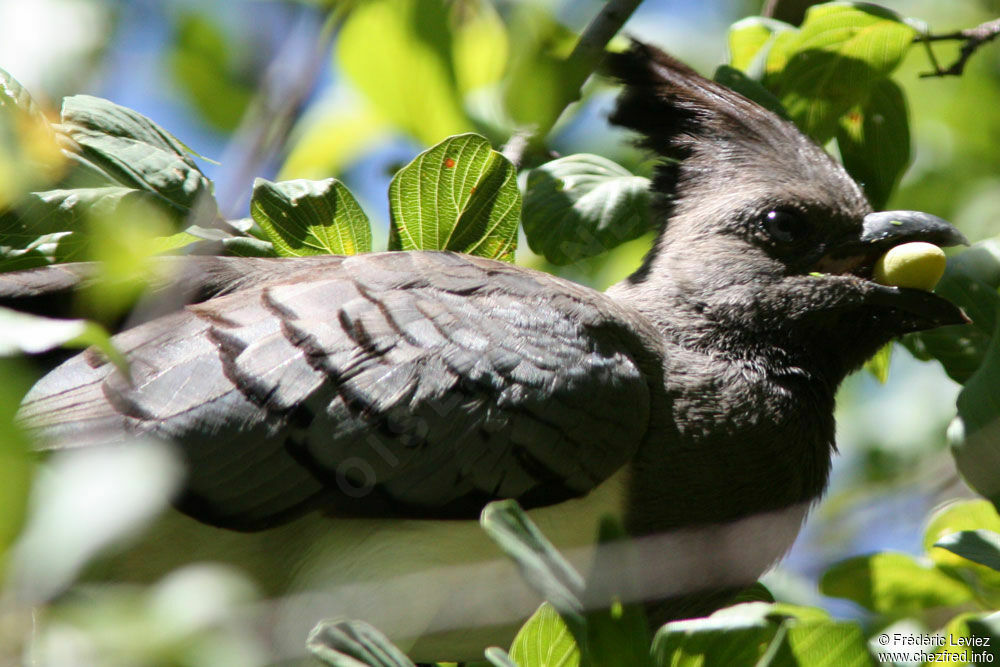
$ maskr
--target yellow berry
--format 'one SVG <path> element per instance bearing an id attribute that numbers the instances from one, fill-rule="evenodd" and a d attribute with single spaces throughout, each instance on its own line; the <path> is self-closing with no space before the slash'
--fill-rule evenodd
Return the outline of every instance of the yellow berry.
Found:
<path id="1" fill-rule="evenodd" d="M 880 258 L 875 265 L 873 275 L 875 281 L 884 285 L 913 288 L 931 291 L 937 284 L 945 271 L 946 259 L 944 252 L 936 245 L 925 242 L 912 242 L 893 247 Z"/>

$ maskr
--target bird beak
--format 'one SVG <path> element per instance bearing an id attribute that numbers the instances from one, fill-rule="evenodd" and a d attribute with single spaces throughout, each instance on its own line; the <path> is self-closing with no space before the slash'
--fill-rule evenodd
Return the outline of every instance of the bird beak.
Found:
<path id="1" fill-rule="evenodd" d="M 874 244 L 886 249 L 904 242 L 923 241 L 942 246 L 969 245 L 967 238 L 952 225 L 943 219 L 933 215 L 916 211 L 883 211 L 869 214 L 863 219 L 862 232 L 859 240 L 865 244 Z"/>
<path id="2" fill-rule="evenodd" d="M 867 214 L 863 220 L 860 235 L 852 237 L 824 256 L 819 263 L 821 270 L 828 273 L 850 274 L 871 282 L 873 267 L 878 258 L 894 246 L 916 241 L 928 242 L 940 246 L 969 245 L 966 237 L 948 222 L 934 215 L 916 211 L 884 211 Z M 970 323 L 969 319 L 961 309 L 939 295 L 921 290 L 870 284 L 865 297 L 866 304 L 884 307 L 898 312 L 907 323 L 906 330 L 913 331 Z"/>

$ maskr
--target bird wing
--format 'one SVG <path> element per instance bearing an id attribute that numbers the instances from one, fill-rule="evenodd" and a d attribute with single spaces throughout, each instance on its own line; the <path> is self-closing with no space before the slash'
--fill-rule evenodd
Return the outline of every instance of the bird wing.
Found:
<path id="1" fill-rule="evenodd" d="M 143 434 L 176 442 L 188 463 L 189 477 L 179 507 L 200 520 L 245 531 L 264 528 L 318 506 L 338 515 L 476 516 L 485 500 L 514 497 L 530 508 L 585 494 L 631 459 L 644 437 L 657 392 L 662 393 L 662 359 L 655 333 L 640 315 L 595 291 L 549 275 L 495 261 L 448 253 L 408 252 L 332 257 L 269 273 L 264 281 L 204 302 L 121 333 L 113 341 L 129 360 L 131 378 L 125 378 L 93 350 L 76 356 L 43 378 L 25 398 L 19 417 L 55 448 L 126 440 Z"/>

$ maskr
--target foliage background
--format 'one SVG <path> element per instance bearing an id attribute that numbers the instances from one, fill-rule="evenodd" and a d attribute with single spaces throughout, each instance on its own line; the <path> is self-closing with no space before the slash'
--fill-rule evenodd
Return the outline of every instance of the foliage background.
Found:
<path id="1" fill-rule="evenodd" d="M 377 37 L 360 46 L 324 23 L 341 8 L 321 2 L 243 2 L 221 3 L 72 0 L 2 1 L 0 23 L 7 29 L 0 45 L 0 63 L 51 111 L 66 94 L 91 93 L 133 108 L 153 119 L 209 160 L 198 163 L 215 183 L 221 210 L 228 217 L 246 217 L 253 178 L 339 177 L 351 188 L 373 220 L 375 247 L 384 246 L 388 222 L 387 186 L 394 170 L 446 134 L 469 129 L 460 115 L 433 106 L 432 82 L 417 79 L 413 89 L 392 78 L 374 84 L 388 94 L 408 100 L 412 107 L 394 115 L 350 74 L 357 61 L 398 64 Z M 898 345 L 884 386 L 868 373 L 857 374 L 845 383 L 838 400 L 839 450 L 831 491 L 810 520 L 789 557 L 765 581 L 782 600 L 823 606 L 844 617 L 864 617 L 864 611 L 849 602 L 820 598 L 815 583 L 830 564 L 853 554 L 884 550 L 923 553 L 923 530 L 929 511 L 945 500 L 972 495 L 957 476 L 945 435 L 959 389 L 935 362 L 918 362 Z M 918 78 L 929 67 L 923 51 L 913 48 L 895 77 L 909 99 L 914 162 L 886 208 L 925 210 L 955 222 L 973 242 L 998 235 L 1000 225 L 1000 47 L 982 48 L 960 78 Z M 730 22 L 759 11 L 759 2 L 647 0 L 628 23 L 625 31 L 658 44 L 706 74 L 725 59 L 725 31 Z M 534 32 L 548 30 L 544 41 L 557 47 L 566 40 L 565 29 L 580 31 L 601 3 L 572 0 L 511 1 L 495 5 L 510 29 L 509 43 L 495 37 L 487 20 L 465 48 L 473 66 L 458 76 L 470 89 L 521 51 Z M 549 147 L 558 153 L 597 152 L 642 173 L 649 161 L 629 147 L 627 137 L 604 123 L 615 90 L 600 82 L 590 82 L 585 100 L 557 130 Z M 555 268 L 519 244 L 517 263 L 542 267 L 602 289 L 631 272 L 649 245 L 646 236 L 597 258 Z M 938 33 L 974 26 L 1000 14 L 996 0 L 886 1 L 880 4 L 927 22 Z M 206 634 L 204 653 L 177 659 L 191 664 L 233 651 L 229 659 L 209 664 L 247 664 L 254 659 L 254 641 L 244 630 Z M 204 580 L 164 583 L 169 588 L 111 598 L 102 608 L 111 623 L 127 617 L 142 595 L 183 598 Z M 234 573 L 197 572 L 217 590 L 215 613 L 253 595 L 251 587 Z M 547 113 L 529 105 L 536 85 L 542 91 L 547 81 L 525 76 L 514 95 L 526 118 Z M 34 378 L 31 367 L 4 365 L 4 390 L 14 396 Z M 958 47 L 942 44 L 937 53 L 946 63 Z M 483 11 L 483 4 L 461 0 L 470 12 Z M 482 104 L 481 121 L 490 126 L 489 104 Z M 495 146 L 503 142 L 502 124 L 496 122 Z M 399 122 L 408 115 L 421 119 L 417 125 Z M 169 619 L 186 603 L 162 612 Z M 71 629 L 74 607 L 64 609 Z M 56 633 L 53 641 L 74 642 Z"/>

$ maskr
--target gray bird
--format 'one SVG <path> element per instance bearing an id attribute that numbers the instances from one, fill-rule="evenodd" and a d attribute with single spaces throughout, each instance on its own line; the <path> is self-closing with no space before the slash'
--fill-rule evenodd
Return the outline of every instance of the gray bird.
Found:
<path id="1" fill-rule="evenodd" d="M 960 233 L 938 217 L 911 211 L 873 213 L 862 192 L 837 162 L 783 119 L 649 46 L 636 42 L 628 52 L 608 56 L 609 70 L 626 85 L 611 120 L 642 134 L 641 144 L 664 158 L 653 179 L 659 235 L 638 271 L 603 293 L 534 270 L 449 252 L 403 252 L 293 259 L 202 257 L 189 259 L 184 279 L 195 283 L 193 304 L 118 334 L 113 341 L 131 363 L 130 380 L 92 351 L 75 356 L 40 380 L 25 399 L 19 416 L 51 450 L 125 443 L 140 435 L 176 443 L 188 473 L 178 509 L 150 539 L 183 545 L 184 558 L 228 558 L 271 582 L 268 591 L 319 591 L 286 615 L 297 644 L 313 621 L 338 613 L 367 618 L 401 641 L 417 658 L 476 658 L 488 643 L 505 645 L 509 635 L 461 629 L 462 624 L 512 627 L 538 600 L 519 599 L 504 608 L 497 555 L 474 522 L 486 501 L 516 498 L 560 547 L 592 541 L 600 515 L 612 512 L 642 545 L 641 575 L 655 620 L 708 613 L 757 577 L 787 551 L 810 505 L 825 491 L 834 449 L 834 395 L 840 382 L 888 341 L 903 334 L 967 321 L 959 309 L 931 292 L 879 285 L 871 280 L 873 263 L 890 247 L 917 239 L 947 246 L 965 242 Z M 7 293 L 25 292 L 38 272 L 7 275 Z M 121 567 L 153 568 L 162 551 L 150 548 Z M 486 570 L 444 569 L 444 564 L 480 562 Z"/>

